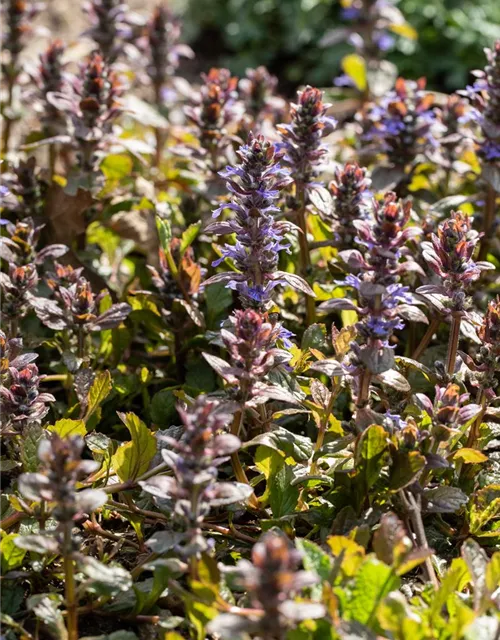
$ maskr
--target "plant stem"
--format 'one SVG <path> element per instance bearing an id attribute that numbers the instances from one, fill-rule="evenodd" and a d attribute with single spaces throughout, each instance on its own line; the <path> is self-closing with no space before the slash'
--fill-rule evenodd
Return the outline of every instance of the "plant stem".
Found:
<path id="1" fill-rule="evenodd" d="M 319 427 L 316 442 L 314 447 L 313 456 L 320 450 L 323 445 L 325 434 L 327 430 L 329 422 L 329 418 L 333 410 L 334 403 L 339 391 L 338 378 L 333 378 L 332 383 L 332 390 L 326 410 L 322 421 Z M 310 474 L 315 474 L 317 469 L 317 461 L 313 459 L 310 469 Z"/>
<path id="2" fill-rule="evenodd" d="M 422 548 L 429 549 L 421 514 L 421 508 L 411 493 L 406 491 L 401 491 L 400 494 L 407 510 L 408 510 L 418 545 Z M 427 558 L 424 563 L 429 579 L 436 591 L 440 587 L 430 558 Z"/>
<path id="3" fill-rule="evenodd" d="M 467 448 L 475 448 L 480 434 L 480 427 L 484 414 L 486 410 L 487 403 L 486 396 L 484 390 L 481 390 L 477 400 L 477 404 L 480 404 L 482 408 L 476 419 L 474 421 L 470 428 L 470 429 L 466 445 Z"/>
<path id="4" fill-rule="evenodd" d="M 75 582 L 74 565 L 72 554 L 72 536 L 71 532 L 72 526 L 72 521 L 65 523 L 64 538 L 64 564 L 65 586 L 65 594 L 67 614 L 67 624 L 68 640 L 78 640 L 78 617 Z"/>
<path id="5" fill-rule="evenodd" d="M 481 240 L 480 251 L 479 249 L 478 260 L 484 260 L 486 259 L 491 239 L 492 227 L 495 219 L 496 207 L 496 190 L 490 185 L 488 185 L 485 204 L 484 212 L 483 227 L 484 235 Z"/>
<path id="6" fill-rule="evenodd" d="M 446 365 L 447 374 L 451 376 L 454 374 L 458 347 L 460 334 L 461 315 L 460 312 L 453 312 L 448 347 Z"/>
<path id="7" fill-rule="evenodd" d="M 416 348 L 412 355 L 412 360 L 418 360 L 424 351 L 425 351 L 433 336 L 439 327 L 441 320 L 438 316 L 431 319 L 427 329 L 422 339 Z"/>
<path id="8" fill-rule="evenodd" d="M 307 236 L 306 207 L 306 199 L 305 188 L 301 185 L 297 185 L 297 198 L 300 204 L 297 214 L 297 219 L 298 225 L 301 231 L 299 234 L 299 247 L 300 251 L 299 256 L 301 274 L 307 281 L 311 267 L 311 262 Z M 315 323 L 316 319 L 316 312 L 314 299 L 306 294 L 306 321 L 308 326 Z"/>
<path id="9" fill-rule="evenodd" d="M 249 481 L 243 468 L 237 451 L 231 454 L 231 462 L 236 479 L 240 482 L 245 484 L 250 485 Z M 243 408 L 235 413 L 230 432 L 239 437 L 243 420 Z M 259 508 L 259 503 L 254 493 L 249 498 L 249 504 L 252 508 L 257 509 Z"/>
<path id="10" fill-rule="evenodd" d="M 77 340 L 78 338 L 77 354 L 79 358 L 84 358 L 85 354 L 85 336 L 83 326 L 79 326 L 78 329 Z"/>

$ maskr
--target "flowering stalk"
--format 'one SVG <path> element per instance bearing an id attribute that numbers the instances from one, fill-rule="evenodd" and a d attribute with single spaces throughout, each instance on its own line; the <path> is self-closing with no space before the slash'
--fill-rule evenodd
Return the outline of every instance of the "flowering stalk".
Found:
<path id="1" fill-rule="evenodd" d="M 446 369 L 449 376 L 454 375 L 460 332 L 461 319 L 466 316 L 469 303 L 466 293 L 471 283 L 478 279 L 482 270 L 492 268 L 487 262 L 475 262 L 472 257 L 481 236 L 471 228 L 471 220 L 467 215 L 460 212 L 452 212 L 449 219 L 442 223 L 438 229 L 438 233 L 431 236 L 431 243 L 425 242 L 423 256 L 432 270 L 441 278 L 441 285 L 426 285 L 417 289 L 417 293 L 428 295 L 438 294 L 447 298 L 447 312 L 451 318 L 451 328 L 448 346 Z M 427 299 L 432 303 L 432 297 Z"/>
<path id="2" fill-rule="evenodd" d="M 266 377 L 272 369 L 285 363 L 291 358 L 289 353 L 276 347 L 277 340 L 281 339 L 286 346 L 290 346 L 289 339 L 293 335 L 278 323 L 274 324 L 268 321 L 267 315 L 263 315 L 252 309 L 248 309 L 235 312 L 230 319 L 230 329 L 221 329 L 221 338 L 229 354 L 229 363 L 215 356 L 205 353 L 204 357 L 212 367 L 228 384 L 228 395 L 240 408 L 234 415 L 231 432 L 240 438 L 243 429 L 246 410 L 260 405 L 270 398 L 276 397 L 282 400 L 287 400 L 286 395 L 281 394 L 279 389 L 265 381 Z M 236 452 L 232 457 L 233 467 L 238 480 L 248 483 Z"/>
<path id="3" fill-rule="evenodd" d="M 175 500 L 174 517 L 182 523 L 183 533 L 176 545 L 184 557 L 194 559 L 211 547 L 203 536 L 202 525 L 212 506 L 228 504 L 247 499 L 252 492 L 249 487 L 227 482 L 217 482 L 217 467 L 227 460 L 228 454 L 233 454 L 240 446 L 240 440 L 233 434 L 223 433 L 230 418 L 231 407 L 201 394 L 187 410 L 177 407 L 184 427 L 184 432 L 180 441 L 163 435 L 162 440 L 168 445 L 168 449 L 162 449 L 163 458 L 174 473 L 174 477 L 158 476 L 139 482 L 143 489 L 156 497 Z"/>
<path id="4" fill-rule="evenodd" d="M 63 556 L 65 595 L 67 614 L 66 620 L 68 640 L 78 640 L 78 605 L 75 580 L 75 559 L 79 546 L 72 534 L 73 523 L 103 505 L 107 500 L 107 496 L 103 491 L 91 489 L 76 492 L 76 484 L 99 467 L 99 463 L 92 460 L 82 460 L 81 456 L 84 448 L 84 440 L 79 436 L 71 436 L 63 439 L 54 432 L 48 438 L 41 441 L 37 454 L 43 466 L 39 473 L 24 473 L 19 480 L 20 492 L 27 498 L 32 501 L 53 503 L 54 507 L 51 514 L 58 523 L 56 530 L 41 531 L 39 536 L 21 536 L 17 545 L 43 553 L 59 553 Z M 40 549 L 40 542 L 43 535 L 45 542 Z"/>
<path id="5" fill-rule="evenodd" d="M 73 79 L 72 93 L 69 97 L 62 93 L 51 93 L 51 101 L 58 108 L 68 113 L 72 126 L 71 137 L 68 137 L 77 149 L 78 166 L 91 187 L 99 159 L 99 153 L 112 137 L 113 123 L 121 112 L 119 98 L 122 93 L 123 88 L 116 73 L 108 67 L 100 53 L 93 52 L 81 69 L 81 75 Z"/>
<path id="6" fill-rule="evenodd" d="M 237 235 L 235 245 L 225 245 L 222 250 L 222 257 L 212 264 L 216 267 L 227 258 L 232 259 L 238 271 L 219 273 L 207 280 L 205 284 L 217 282 L 226 282 L 228 287 L 238 292 L 243 306 L 264 310 L 270 307 L 274 288 L 279 285 L 289 284 L 309 295 L 315 296 L 307 283 L 300 277 L 277 270 L 280 251 L 289 251 L 289 246 L 284 239 L 284 234 L 294 228 L 291 223 L 275 220 L 275 214 L 281 211 L 276 205 L 281 190 L 291 182 L 287 172 L 279 163 L 281 155 L 277 153 L 273 145 L 262 136 L 250 136 L 247 144 L 239 148 L 238 155 L 242 163 L 234 167 L 228 166 L 221 174 L 226 180 L 226 184 L 233 197 L 231 203 L 223 204 L 214 211 L 213 216 L 217 218 L 224 209 L 229 209 L 235 213 L 234 219 L 210 224 L 206 230 L 222 235 L 233 233 Z"/>
<path id="7" fill-rule="evenodd" d="M 37 108 L 40 113 L 40 121 L 46 137 L 54 136 L 65 129 L 65 120 L 61 111 L 50 102 L 50 94 L 64 92 L 66 81 L 64 76 L 62 60 L 65 48 L 61 40 L 54 40 L 39 57 L 40 61 L 38 73 L 34 79 L 38 89 L 38 103 Z M 50 178 L 54 175 L 57 156 L 55 145 L 49 144 L 49 162 Z"/>
<path id="8" fill-rule="evenodd" d="M 154 102 L 161 113 L 164 102 L 164 92 L 168 90 L 172 91 L 171 83 L 172 77 L 179 65 L 180 56 L 192 57 L 193 53 L 189 47 L 178 43 L 181 31 L 180 25 L 173 17 L 165 5 L 160 4 L 155 9 L 146 29 L 145 40 L 146 44 L 145 48 L 148 60 L 147 71 L 153 87 L 154 95 Z M 155 128 L 156 144 L 156 151 L 154 159 L 154 167 L 159 164 L 165 139 L 165 132 L 159 128 Z"/>
<path id="9" fill-rule="evenodd" d="M 23 219 L 27 217 L 36 217 L 43 214 L 44 207 L 45 183 L 41 180 L 39 171 L 36 165 L 36 158 L 33 156 L 24 161 L 20 160 L 17 166 L 12 169 L 12 173 L 5 174 L 3 177 L 3 188 L 8 190 L 8 193 L 2 193 L 2 196 L 8 195 L 12 196 L 10 200 L 4 199 L 2 203 L 4 209 L 19 219 Z"/>
<path id="10" fill-rule="evenodd" d="M 92 24 L 91 28 L 81 34 L 89 37 L 97 43 L 98 48 L 106 62 L 111 64 L 118 58 L 123 51 L 123 41 L 129 34 L 130 28 L 127 24 L 127 5 L 118 0 L 90 0 L 84 3 L 83 10 L 88 16 Z"/>
<path id="11" fill-rule="evenodd" d="M 35 226 L 33 219 L 30 216 L 15 224 L 7 223 L 5 227 L 8 234 L 2 240 L 2 258 L 18 265 L 27 265 L 31 263 L 38 265 L 42 265 L 49 258 L 55 258 L 60 257 L 68 252 L 68 247 L 62 244 L 54 245 L 49 245 L 40 250 L 36 250 L 40 239 L 40 234 L 44 227 L 44 225 Z"/>
<path id="12" fill-rule="evenodd" d="M 474 359 L 465 355 L 465 361 L 472 372 L 472 384 L 478 391 L 478 402 L 483 409 L 471 427 L 466 447 L 475 447 L 479 438 L 479 430 L 482 419 L 487 410 L 489 404 L 497 397 L 498 393 L 500 366 L 500 297 L 495 300 L 490 301 L 478 332 L 481 345 Z"/>
<path id="13" fill-rule="evenodd" d="M 278 79 L 269 73 L 266 67 L 260 66 L 254 69 L 247 69 L 245 76 L 239 83 L 239 96 L 243 101 L 245 108 L 245 113 L 240 124 L 240 137 L 246 139 L 251 131 L 255 133 L 264 132 L 263 127 L 270 122 L 275 122 L 276 117 L 283 116 L 285 101 L 276 95 Z"/>
<path id="14" fill-rule="evenodd" d="M 488 183 L 483 222 L 484 235 L 480 247 L 479 259 L 485 259 L 494 228 L 497 192 L 493 185 L 499 181 L 494 176 L 498 176 L 500 169 L 500 40 L 497 40 L 492 49 L 485 49 L 488 65 L 482 70 L 476 70 L 474 73 L 477 79 L 475 83 L 464 92 L 470 99 L 474 108 L 467 118 L 479 124 L 481 131 L 481 137 L 476 141 L 478 154 L 483 161 L 483 175 Z"/>
<path id="15" fill-rule="evenodd" d="M 398 78 L 393 91 L 389 92 L 376 104 L 367 105 L 360 116 L 363 131 L 361 138 L 363 153 L 384 154 L 396 176 L 397 192 L 399 196 L 406 195 L 407 188 L 411 181 L 412 175 L 422 158 L 429 158 L 439 147 L 438 137 L 443 128 L 438 118 L 438 113 L 434 101 L 434 95 L 425 91 L 426 79 L 422 78 L 415 82 Z"/>
<path id="16" fill-rule="evenodd" d="M 390 340 L 395 330 L 404 328 L 403 318 L 410 316 L 415 317 L 416 310 L 410 306 L 415 302 L 407 287 L 400 284 L 400 275 L 406 271 L 414 269 L 416 265 L 409 260 L 400 261 L 404 254 L 403 247 L 406 241 L 420 232 L 417 227 L 406 227 L 410 217 L 411 203 L 398 201 L 394 193 L 388 192 L 381 203 L 375 203 L 374 221 L 358 220 L 353 223 L 358 232 L 357 243 L 365 248 L 364 255 L 358 250 L 343 251 L 338 255 L 350 268 L 358 271 L 359 275 L 348 275 L 343 284 L 356 289 L 358 296 L 358 305 L 347 299 L 332 299 L 322 304 L 319 310 L 328 311 L 343 309 L 355 310 L 360 318 L 356 325 L 358 339 L 351 347 L 353 357 L 349 369 L 356 381 L 356 406 L 362 410 L 369 402 L 370 381 L 374 375 L 380 375 L 392 368 L 394 363 L 393 350 L 390 345 Z M 426 319 L 422 313 L 418 318 L 425 323 Z M 357 424 L 362 427 L 361 412 Z"/>
<path id="17" fill-rule="evenodd" d="M 19 61 L 19 57 L 25 45 L 25 38 L 32 32 L 31 22 L 39 12 L 42 5 L 38 5 L 27 0 L 6 0 L 2 7 L 3 24 L 5 28 L 4 36 L 2 40 L 2 50 L 8 54 L 8 61 L 2 65 L 2 71 L 7 81 L 7 97 L 2 109 L 4 121 L 3 126 L 1 154 L 6 154 L 9 149 L 9 143 L 11 128 L 13 120 L 10 114 L 13 104 L 14 90 L 19 73 L 22 69 Z"/>
<path id="18" fill-rule="evenodd" d="M 186 109 L 186 116 L 196 127 L 202 155 L 206 166 L 212 175 L 216 175 L 221 167 L 221 161 L 220 157 L 228 146 L 230 142 L 227 132 L 227 127 L 235 120 L 235 100 L 238 80 L 226 69 L 211 68 L 209 73 L 201 75 L 203 82 L 199 94 L 194 105 Z"/>
<path id="19" fill-rule="evenodd" d="M 334 202 L 332 215 L 335 221 L 336 248 L 340 251 L 353 248 L 354 236 L 352 232 L 356 221 L 369 219 L 369 201 L 371 197 L 370 185 L 371 181 L 367 174 L 367 170 L 354 163 L 346 163 L 344 167 L 336 169 L 334 180 L 330 182 L 329 189 L 334 198 Z"/>
<path id="20" fill-rule="evenodd" d="M 325 614 L 325 608 L 320 604 L 303 602 L 297 603 L 293 600 L 293 594 L 317 583 L 318 579 L 313 573 L 297 569 L 303 556 L 292 547 L 284 534 L 272 531 L 263 535 L 253 548 L 251 562 L 247 560 L 240 560 L 234 570 L 235 575 L 240 585 L 248 592 L 253 608 L 222 614 L 209 625 L 208 631 L 218 635 L 218 628 L 231 629 L 236 633 L 241 630 L 266 640 L 285 637 L 287 630 L 299 621 L 306 618 L 322 618 Z"/>
<path id="21" fill-rule="evenodd" d="M 291 174 L 295 183 L 295 202 L 297 221 L 300 231 L 299 235 L 300 255 L 300 267 L 301 275 L 306 278 L 310 276 L 311 262 L 307 236 L 307 222 L 306 217 L 309 191 L 316 186 L 314 180 L 319 173 L 319 166 L 327 151 L 326 145 L 321 144 L 321 138 L 329 134 L 336 125 L 336 120 L 325 115 L 330 105 L 322 102 L 323 95 L 321 91 L 308 85 L 303 91 L 299 91 L 297 104 L 291 104 L 291 123 L 279 125 L 278 129 L 282 137 L 282 146 L 285 152 L 284 161 L 290 168 Z M 309 297 L 306 300 L 307 321 L 309 325 L 315 322 L 315 307 L 313 299 Z"/>
<path id="22" fill-rule="evenodd" d="M 32 299 L 30 295 L 36 288 L 39 280 L 36 265 L 30 264 L 19 266 L 11 262 L 9 265 L 9 274 L 0 273 L 0 287 L 3 294 L 1 307 L 4 320 L 10 321 L 10 337 L 16 337 L 18 332 L 18 325 L 19 319 L 23 318 L 31 307 Z"/>

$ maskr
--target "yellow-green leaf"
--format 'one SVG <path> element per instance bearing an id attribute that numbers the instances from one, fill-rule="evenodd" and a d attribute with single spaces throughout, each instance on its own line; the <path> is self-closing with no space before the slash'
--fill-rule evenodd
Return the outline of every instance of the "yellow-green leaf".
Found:
<path id="1" fill-rule="evenodd" d="M 126 426 L 130 433 L 132 440 L 119 447 L 112 458 L 112 466 L 121 481 L 134 480 L 147 470 L 156 452 L 156 440 L 154 436 L 145 424 L 133 413 L 118 413 L 120 418 Z"/>
<path id="2" fill-rule="evenodd" d="M 98 373 L 93 382 L 89 392 L 87 410 L 84 418 L 84 422 L 87 423 L 91 417 L 96 411 L 109 394 L 112 388 L 112 381 L 110 372 L 106 370 Z"/>
<path id="3" fill-rule="evenodd" d="M 359 55 L 354 53 L 345 56 L 342 60 L 342 67 L 344 71 L 352 80 L 358 90 L 363 91 L 367 88 L 367 81 L 366 64 L 364 59 Z"/>
<path id="4" fill-rule="evenodd" d="M 453 460 L 459 460 L 466 464 L 476 464 L 488 461 L 488 457 L 481 452 L 475 449 L 469 448 L 462 448 L 453 454 Z"/>
<path id="5" fill-rule="evenodd" d="M 418 40 L 418 33 L 411 25 L 407 23 L 402 24 L 391 24 L 389 28 L 394 33 L 403 37 L 413 40 Z"/>
<path id="6" fill-rule="evenodd" d="M 65 438 L 69 436 L 77 436 L 75 435 L 84 436 L 87 434 L 85 424 L 83 420 L 62 419 L 59 420 L 53 425 L 48 426 L 47 429 L 50 432 L 57 433 L 61 438 Z"/>

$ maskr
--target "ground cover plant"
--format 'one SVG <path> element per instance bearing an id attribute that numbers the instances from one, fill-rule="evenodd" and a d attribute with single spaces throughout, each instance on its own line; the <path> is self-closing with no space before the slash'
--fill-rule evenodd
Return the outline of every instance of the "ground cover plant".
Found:
<path id="1" fill-rule="evenodd" d="M 415 33 L 395 5 L 378 0 L 343 2 L 342 36 L 353 48 L 343 57 L 339 99 L 328 103 L 323 89 L 304 84 L 291 100 L 277 94 L 278 80 L 262 65 L 237 78 L 227 68 L 206 68 L 199 78 L 183 77 L 181 64 L 195 55 L 183 42 L 181 23 L 164 4 L 148 15 L 134 13 L 116 0 L 89 0 L 84 6 L 88 27 L 77 45 L 50 39 L 36 61 L 26 53 L 35 15 L 44 8 L 27 0 L 6 0 L 3 6 L 1 216 L 1 572 L 2 638 L 74 640 L 194 639 L 333 640 L 499 640 L 500 629 L 500 40 L 485 51 L 483 69 L 471 70 L 471 85 L 452 95 L 427 91 L 425 78 L 400 78 L 384 57 L 388 37 L 415 38 Z"/>

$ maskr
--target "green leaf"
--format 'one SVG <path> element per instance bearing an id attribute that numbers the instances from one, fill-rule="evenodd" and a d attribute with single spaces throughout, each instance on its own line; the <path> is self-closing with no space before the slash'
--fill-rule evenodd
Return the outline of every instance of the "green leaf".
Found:
<path id="1" fill-rule="evenodd" d="M 372 425 L 363 432 L 357 445 L 358 461 L 359 466 L 358 469 L 360 476 L 363 480 L 365 488 L 368 490 L 373 486 L 378 478 L 387 458 L 388 448 L 387 433 L 383 427 L 378 425 Z"/>
<path id="2" fill-rule="evenodd" d="M 22 565 L 23 560 L 26 554 L 26 550 L 18 547 L 14 542 L 17 537 L 19 537 L 17 533 L 12 533 L 2 537 L 0 544 L 0 553 L 2 574 L 3 574 Z"/>
<path id="3" fill-rule="evenodd" d="M 398 452 L 392 456 L 392 462 L 389 483 L 390 490 L 397 491 L 407 486 L 413 482 L 424 468 L 426 463 L 425 457 L 417 451 L 405 452 Z"/>
<path id="4" fill-rule="evenodd" d="M 323 324 L 311 324 L 306 330 L 303 335 L 301 343 L 301 349 L 304 351 L 311 348 L 321 350 L 326 349 L 326 326 Z"/>
<path id="5" fill-rule="evenodd" d="M 277 472 L 272 479 L 270 493 L 270 505 L 273 517 L 278 518 L 291 514 L 294 510 L 298 500 L 299 494 L 299 490 L 297 486 L 292 486 L 293 475 L 292 468 L 287 465 L 283 465 Z"/>
<path id="6" fill-rule="evenodd" d="M 341 65 L 343 70 L 352 80 L 359 91 L 364 91 L 367 86 L 367 81 L 366 64 L 364 59 L 359 55 L 354 53 L 346 55 L 342 60 Z"/>
<path id="7" fill-rule="evenodd" d="M 151 402 L 150 411 L 151 419 L 155 425 L 162 427 L 166 427 L 170 426 L 177 415 L 176 407 L 177 399 L 173 392 L 173 388 L 167 388 L 159 391 L 154 395 Z"/>
<path id="8" fill-rule="evenodd" d="M 356 577 L 351 600 L 348 606 L 348 611 L 351 618 L 367 625 L 374 618 L 377 609 L 379 605 L 390 592 L 399 587 L 399 580 L 391 568 L 384 563 L 374 558 L 369 558 L 362 564 Z"/>
<path id="9" fill-rule="evenodd" d="M 118 630 L 110 634 L 95 636 L 86 636 L 80 639 L 83 640 L 139 640 L 136 634 L 130 631 L 122 630 Z"/>
<path id="10" fill-rule="evenodd" d="M 476 610 L 479 606 L 482 599 L 486 592 L 486 574 L 488 562 L 488 557 L 478 543 L 472 539 L 468 539 L 463 543 L 461 550 L 461 554 L 469 570 L 474 587 L 474 601 Z"/>
<path id="11" fill-rule="evenodd" d="M 82 437 L 86 435 L 86 429 L 85 424 L 83 420 L 62 419 L 57 421 L 54 425 L 50 425 L 46 428 L 50 432 L 57 433 L 61 438 L 65 438 L 69 436 L 73 436 L 78 435 Z"/>
<path id="12" fill-rule="evenodd" d="M 196 238 L 200 230 L 201 226 L 201 220 L 200 222 L 191 224 L 183 233 L 181 237 L 180 252 L 181 258 L 185 253 L 186 251 Z"/>
<path id="13" fill-rule="evenodd" d="M 284 464 L 284 458 L 280 453 L 273 449 L 266 446 L 259 446 L 256 451 L 254 459 L 255 465 L 259 471 L 263 474 L 266 480 L 266 489 L 264 494 L 260 497 L 260 501 L 265 504 L 269 499 L 271 487 L 271 479 L 275 476 L 278 471 Z"/>
<path id="14" fill-rule="evenodd" d="M 130 156 L 122 154 L 111 154 L 106 156 L 101 163 L 100 167 L 107 179 L 118 180 L 128 177 L 131 175 L 133 167 L 133 162 Z"/>
<path id="15" fill-rule="evenodd" d="M 112 458 L 112 465 L 114 469 L 121 481 L 134 480 L 148 469 L 151 462 L 156 452 L 157 443 L 155 437 L 143 422 L 133 413 L 117 413 L 130 432 L 132 439 L 131 441 L 119 447 Z"/>
<path id="16" fill-rule="evenodd" d="M 171 227 L 169 221 L 156 215 L 156 225 L 160 241 L 160 245 L 165 252 L 170 252 L 170 243 L 172 239 L 172 234 Z"/>
<path id="17" fill-rule="evenodd" d="M 282 453 L 287 457 L 291 457 L 298 462 L 304 462 L 311 457 L 313 450 L 313 446 L 310 438 L 293 433 L 278 425 L 273 425 L 271 431 L 259 435 L 244 444 L 243 448 L 257 445 L 261 446 L 265 446 Z"/>
<path id="18" fill-rule="evenodd" d="M 303 554 L 303 563 L 306 570 L 315 572 L 322 580 L 327 581 L 330 579 L 332 568 L 332 559 L 320 546 L 306 539 L 297 538 L 295 542 L 297 547 Z"/>
<path id="19" fill-rule="evenodd" d="M 129 572 L 118 564 L 105 564 L 90 556 L 82 556 L 78 564 L 79 568 L 89 580 L 86 585 L 88 592 L 100 595 L 115 595 L 129 590 L 132 586 L 132 578 Z"/>
<path id="20" fill-rule="evenodd" d="M 219 317 L 223 313 L 232 305 L 233 297 L 232 291 L 226 287 L 224 283 L 219 283 L 217 284 L 209 285 L 205 291 L 205 296 L 207 308 L 207 326 L 211 328 L 215 328 Z"/>
<path id="21" fill-rule="evenodd" d="M 39 467 L 38 450 L 41 439 L 42 440 L 44 433 L 39 423 L 32 423 L 29 429 L 26 429 L 22 439 L 21 440 L 21 460 L 24 472 L 33 472 L 37 471 Z"/>
<path id="22" fill-rule="evenodd" d="M 100 406 L 111 392 L 112 386 L 112 380 L 110 371 L 106 370 L 98 373 L 95 378 L 89 391 L 87 408 L 85 416 L 83 420 L 87 424 L 94 414 L 100 415 L 96 413 Z"/>

